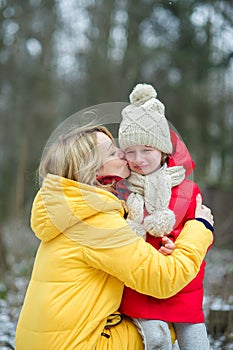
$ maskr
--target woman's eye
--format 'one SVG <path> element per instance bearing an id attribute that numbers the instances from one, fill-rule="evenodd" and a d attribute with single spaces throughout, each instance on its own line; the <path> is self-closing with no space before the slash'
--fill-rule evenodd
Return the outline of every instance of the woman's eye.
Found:
<path id="1" fill-rule="evenodd" d="M 117 152 L 117 150 L 113 147 L 110 151 L 110 156 L 115 156 Z"/>

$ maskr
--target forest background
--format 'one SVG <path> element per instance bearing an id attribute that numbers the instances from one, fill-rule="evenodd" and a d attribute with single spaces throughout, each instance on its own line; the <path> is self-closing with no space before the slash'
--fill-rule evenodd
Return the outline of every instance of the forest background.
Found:
<path id="1" fill-rule="evenodd" d="M 61 122 L 74 113 L 90 106 L 107 102 L 127 102 L 129 93 L 134 85 L 140 82 L 150 83 L 157 89 L 159 99 L 166 105 L 166 116 L 179 132 L 189 149 L 196 164 L 195 179 L 204 194 L 206 204 L 211 207 L 215 215 L 215 242 L 216 256 L 227 255 L 233 248 L 233 205 L 233 159 L 232 155 L 233 105 L 233 2 L 229 0 L 178 0 L 174 1 L 148 0 L 0 0 L 0 199 L 0 295 L 6 299 L 11 290 L 21 289 L 16 282 L 19 275 L 29 279 L 34 256 L 38 242 L 34 240 L 29 226 L 30 210 L 33 198 L 38 188 L 36 172 L 44 146 L 50 134 Z M 232 269 L 227 264 L 218 281 L 213 282 L 216 296 L 232 298 Z M 227 324 L 233 320 L 228 312 Z"/>

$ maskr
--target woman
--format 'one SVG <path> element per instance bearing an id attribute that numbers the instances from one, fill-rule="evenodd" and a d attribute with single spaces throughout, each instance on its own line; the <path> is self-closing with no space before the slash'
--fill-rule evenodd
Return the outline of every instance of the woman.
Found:
<path id="1" fill-rule="evenodd" d="M 16 350 L 68 350 L 79 349 L 140 350 L 144 349 L 142 338 L 133 323 L 128 319 L 124 319 L 117 311 L 120 305 L 124 284 L 140 292 L 161 298 L 166 298 L 176 293 L 194 278 L 213 238 L 210 230 L 206 229 L 204 224 L 195 220 L 188 222 L 176 242 L 176 248 L 172 255 L 166 257 L 161 254 L 134 233 L 124 220 L 125 206 L 113 193 L 106 191 L 108 185 L 103 186 L 96 180 L 96 176 L 113 175 L 124 177 L 129 176 L 129 170 L 122 153 L 114 145 L 111 134 L 103 126 L 75 128 L 58 139 L 49 149 L 40 166 L 40 175 L 44 181 L 33 202 L 31 222 L 32 229 L 41 241 L 35 261 L 33 271 L 17 326 Z M 210 210 L 198 203 L 197 215 L 213 223 Z"/>

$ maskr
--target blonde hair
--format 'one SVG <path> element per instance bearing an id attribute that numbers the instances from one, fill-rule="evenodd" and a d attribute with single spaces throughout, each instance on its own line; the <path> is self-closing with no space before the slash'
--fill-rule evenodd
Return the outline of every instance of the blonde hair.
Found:
<path id="1" fill-rule="evenodd" d="M 113 137 L 109 131 L 103 126 L 94 125 L 81 127 L 74 127 L 70 129 L 64 134 L 58 137 L 58 139 L 46 150 L 39 167 L 39 174 L 40 180 L 43 180 L 47 175 L 49 173 L 91 185 L 96 185 L 97 183 L 96 178 L 97 172 L 102 165 L 101 156 L 97 144 L 96 132 L 103 132 L 113 140 Z"/>

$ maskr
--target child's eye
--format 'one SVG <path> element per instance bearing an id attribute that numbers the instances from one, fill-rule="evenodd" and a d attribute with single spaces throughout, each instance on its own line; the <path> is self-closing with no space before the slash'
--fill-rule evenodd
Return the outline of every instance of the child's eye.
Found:
<path id="1" fill-rule="evenodd" d="M 125 154 L 131 154 L 135 152 L 132 151 L 126 151 Z"/>
<path id="2" fill-rule="evenodd" d="M 115 156 L 116 155 L 116 151 L 114 151 L 109 155 L 111 156 Z"/>

